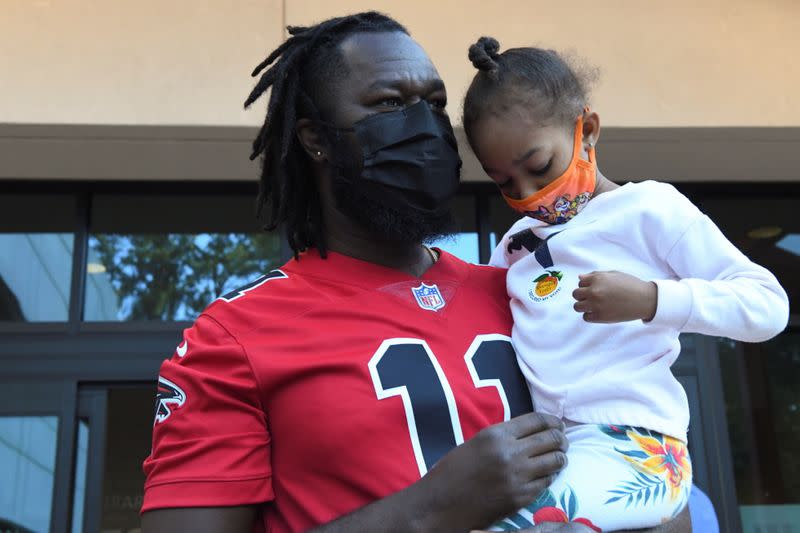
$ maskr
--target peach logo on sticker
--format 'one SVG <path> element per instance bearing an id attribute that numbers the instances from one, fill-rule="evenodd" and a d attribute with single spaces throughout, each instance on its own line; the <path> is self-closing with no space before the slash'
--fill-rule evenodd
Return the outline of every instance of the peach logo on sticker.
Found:
<path id="1" fill-rule="evenodd" d="M 528 292 L 529 297 L 535 302 L 544 301 L 550 299 L 560 292 L 561 288 L 560 285 L 563 275 L 560 271 L 548 271 L 534 279 Z"/>

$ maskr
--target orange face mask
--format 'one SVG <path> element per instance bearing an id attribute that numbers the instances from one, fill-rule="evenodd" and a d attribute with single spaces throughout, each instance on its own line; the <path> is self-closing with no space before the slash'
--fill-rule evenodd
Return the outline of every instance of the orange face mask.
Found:
<path id="1" fill-rule="evenodd" d="M 572 160 L 564 173 L 539 191 L 521 200 L 517 200 L 504 195 L 505 201 L 514 209 L 526 215 L 552 225 L 566 223 L 581 211 L 593 196 L 596 184 L 596 164 L 594 147 L 590 147 L 588 152 L 589 162 L 580 158 L 583 135 L 583 114 L 577 120 L 574 137 L 574 146 Z"/>

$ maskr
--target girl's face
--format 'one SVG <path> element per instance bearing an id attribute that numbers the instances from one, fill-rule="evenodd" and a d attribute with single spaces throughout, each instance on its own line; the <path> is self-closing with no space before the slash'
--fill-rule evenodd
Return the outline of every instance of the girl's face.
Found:
<path id="1" fill-rule="evenodd" d="M 557 121 L 541 122 L 521 106 L 516 106 L 501 115 L 488 114 L 474 125 L 472 133 L 472 146 L 485 171 L 498 186 L 503 194 L 517 200 L 530 196 L 556 179 L 566 171 L 573 157 L 575 121 L 568 126 Z M 582 156 L 585 160 L 588 156 L 584 148 Z"/>

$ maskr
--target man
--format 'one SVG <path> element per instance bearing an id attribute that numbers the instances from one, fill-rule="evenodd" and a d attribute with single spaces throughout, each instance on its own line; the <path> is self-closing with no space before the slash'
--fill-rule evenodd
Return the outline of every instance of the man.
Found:
<path id="1" fill-rule="evenodd" d="M 296 258 L 280 269 L 215 301 L 186 333 L 173 358 L 162 365 L 152 453 L 146 462 L 143 531 L 245 532 L 250 531 L 463 531 L 487 526 L 533 501 L 565 463 L 565 443 L 560 420 L 530 412 L 531 403 L 508 337 L 511 325 L 502 271 L 467 264 L 421 243 L 448 232 L 452 221 L 446 205 L 456 192 L 460 165 L 446 109 L 446 94 L 442 81 L 426 54 L 396 21 L 374 12 L 328 20 L 310 28 L 290 28 L 291 37 L 255 70 L 254 76 L 269 65 L 245 105 L 271 89 L 267 118 L 254 144 L 253 158 L 263 154 L 260 202 L 268 211 L 268 228 L 284 227 Z"/>

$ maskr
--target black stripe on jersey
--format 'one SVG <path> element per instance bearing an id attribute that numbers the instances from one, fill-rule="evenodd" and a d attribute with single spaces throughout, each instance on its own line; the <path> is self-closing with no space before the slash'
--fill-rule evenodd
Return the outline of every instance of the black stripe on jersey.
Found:
<path id="1" fill-rule="evenodd" d="M 526 229 L 510 236 L 507 248 L 508 253 L 510 254 L 517 250 L 521 251 L 523 247 L 529 252 L 533 252 L 535 257 L 541 266 L 546 269 L 554 266 L 547 241 L 561 232 L 554 233 L 543 240 L 535 235 L 531 229 Z"/>
<path id="2" fill-rule="evenodd" d="M 248 292 L 256 288 L 273 279 L 284 279 L 289 277 L 285 273 L 280 270 L 274 270 L 262 276 L 251 282 L 231 291 L 226 294 L 219 297 L 218 299 L 226 302 L 230 302 L 243 296 Z"/>
<path id="3" fill-rule="evenodd" d="M 554 262 L 551 255 L 548 244 L 548 240 L 556 234 L 553 234 L 545 240 L 540 243 L 536 248 L 534 255 L 537 260 L 542 267 L 546 269 L 554 266 Z"/>

